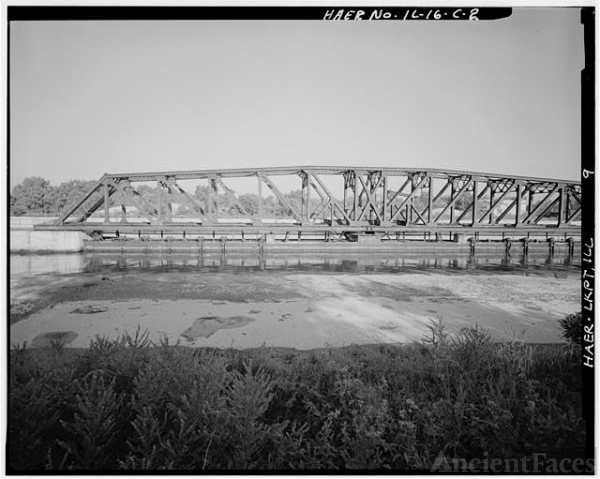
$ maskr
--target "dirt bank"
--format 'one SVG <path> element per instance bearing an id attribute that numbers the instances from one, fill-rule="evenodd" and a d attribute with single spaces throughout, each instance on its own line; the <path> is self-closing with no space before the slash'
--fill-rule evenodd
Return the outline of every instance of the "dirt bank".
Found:
<path id="1" fill-rule="evenodd" d="M 420 340 L 426 332 L 426 324 L 433 319 L 442 319 L 451 329 L 477 324 L 488 329 L 497 340 L 520 334 L 532 342 L 560 342 L 557 319 L 579 309 L 580 283 L 577 275 L 543 276 L 480 274 L 409 273 L 405 274 L 290 274 L 285 272 L 221 273 L 129 271 L 124 273 L 89 273 L 73 275 L 42 275 L 11 280 L 11 344 L 47 345 L 50 338 L 68 338 L 69 347 L 87 347 L 95 335 L 117 337 L 126 331 L 132 333 L 139 327 L 149 331 L 151 340 L 158 342 L 161 337 L 190 346 L 251 347 L 263 345 L 308 348 L 382 342 L 390 343 Z"/>

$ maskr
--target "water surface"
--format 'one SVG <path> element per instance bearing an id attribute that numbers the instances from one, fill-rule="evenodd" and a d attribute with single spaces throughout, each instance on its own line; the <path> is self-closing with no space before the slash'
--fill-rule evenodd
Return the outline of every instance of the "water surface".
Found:
<path id="1" fill-rule="evenodd" d="M 90 254 L 17 255 L 10 255 L 10 276 L 16 278 L 44 274 L 65 274 L 136 271 L 179 272 L 218 272 L 234 274 L 280 272 L 322 274 L 342 273 L 357 274 L 377 274 L 427 272 L 454 274 L 508 273 L 513 274 L 563 275 L 570 273 L 579 273 L 581 264 L 579 257 L 557 256 L 553 257 L 541 254 L 503 256 L 478 254 L 473 256 L 441 255 L 397 255 L 383 254 L 361 255 L 352 254 L 344 255 L 321 254 L 299 255 L 224 255 L 204 256 L 182 255 L 108 254 L 94 253 Z"/>

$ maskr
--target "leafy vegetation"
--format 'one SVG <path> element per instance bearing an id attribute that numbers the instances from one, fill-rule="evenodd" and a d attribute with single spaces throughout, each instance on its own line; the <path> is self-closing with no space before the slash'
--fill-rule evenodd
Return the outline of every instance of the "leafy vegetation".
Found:
<path id="1" fill-rule="evenodd" d="M 429 470 L 441 450 L 446 458 L 521 457 L 536 452 L 559 457 L 584 446 L 585 430 L 580 411 L 581 366 L 558 345 L 531 345 L 515 339 L 495 344 L 486 331 L 472 327 L 451 335 L 441 323 L 432 323 L 424 342 L 407 345 L 375 345 L 305 351 L 265 348 L 250 350 L 191 349 L 169 345 L 166 339 L 154 348 L 141 330 L 115 341 L 97 337 L 88 350 L 71 350 L 54 343 L 51 348 L 34 350 L 21 347 L 10 352 L 8 471 L 51 470 L 134 470 Z"/>
<path id="2" fill-rule="evenodd" d="M 560 320 L 560 324 L 563 332 L 563 337 L 569 346 L 577 347 L 581 346 L 582 342 L 583 333 L 582 328 L 582 316 L 581 311 L 573 314 L 568 315 L 563 319 Z"/>
<path id="3" fill-rule="evenodd" d="M 28 177 L 13 188 L 10 197 L 10 214 L 14 216 L 57 215 L 76 203 L 81 197 L 95 185 L 95 181 L 72 180 L 64 182 L 56 187 L 42 177 Z M 245 217 L 257 215 L 259 202 L 258 194 L 237 194 L 231 190 L 229 195 L 219 191 L 211 194 L 216 203 L 220 217 Z M 147 204 L 156 209 L 161 208 L 164 216 L 175 214 L 180 217 L 195 216 L 196 213 L 189 204 L 178 204 L 177 211 L 171 211 L 165 203 L 160 200 L 160 188 L 146 184 L 138 184 L 135 189 Z M 278 218 L 291 217 L 291 211 L 281 202 L 271 195 L 262 198 L 261 209 L 264 216 Z M 195 201 L 206 210 L 209 203 L 209 187 L 205 185 L 197 185 L 192 195 Z M 302 209 L 302 190 L 294 190 L 283 194 L 284 200 L 298 212 Z M 428 201 L 423 192 L 412 199 L 412 203 L 419 212 L 428 207 Z M 121 192 L 117 192 L 110 197 L 109 204 L 111 208 L 128 202 Z M 470 202 L 467 196 L 459 198 L 454 204 L 459 211 L 469 206 Z M 90 206 L 101 198 L 102 194 L 97 191 L 82 207 Z M 317 196 L 310 199 L 311 211 L 317 210 L 321 202 Z M 326 217 L 330 215 L 329 208 L 321 208 L 319 215 Z M 388 200 L 395 196 L 395 191 L 387 190 Z M 439 200 L 443 205 L 451 200 L 446 196 Z M 348 202 L 353 203 L 352 193 L 348 194 Z M 103 209 L 95 214 L 103 214 Z M 85 211 L 80 207 L 79 214 Z"/>
<path id="4" fill-rule="evenodd" d="M 10 215 L 15 216 L 57 215 L 76 203 L 97 182 L 91 181 L 73 180 L 61 183 L 57 188 L 41 177 L 28 177 L 13 188 L 10 197 Z M 244 194 L 237 196 L 232 190 L 231 195 L 220 193 L 212 193 L 218 208 L 218 213 L 222 216 L 230 217 L 256 215 L 258 211 L 258 196 L 254 194 Z M 287 217 L 292 213 L 284 205 L 272 196 L 263 197 L 261 208 L 265 215 L 275 217 Z M 161 207 L 159 187 L 142 184 L 137 186 L 136 190 L 147 203 L 156 209 Z M 194 198 L 204 209 L 208 208 L 209 196 L 209 187 L 198 185 L 193 193 Z M 301 190 L 296 190 L 283 195 L 286 200 L 296 211 L 300 211 L 302 203 Z M 176 215 L 182 217 L 196 214 L 188 204 L 180 204 Z M 123 199 L 127 205 L 127 200 L 123 198 L 121 192 L 116 192 L 110 199 L 110 207 L 119 206 Z M 89 206 L 95 202 L 101 197 L 101 193 L 97 192 L 82 206 Z M 162 214 L 167 215 L 174 213 L 163 203 Z M 312 209 L 317 208 L 319 201 L 315 199 L 311 199 Z M 241 204 L 245 212 L 237 205 Z"/>

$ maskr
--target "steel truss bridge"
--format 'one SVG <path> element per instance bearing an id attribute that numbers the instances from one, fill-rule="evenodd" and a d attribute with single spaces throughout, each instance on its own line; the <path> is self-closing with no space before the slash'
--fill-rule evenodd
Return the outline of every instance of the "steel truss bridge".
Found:
<path id="1" fill-rule="evenodd" d="M 355 238 L 370 235 L 393 239 L 410 235 L 428 239 L 454 234 L 519 237 L 533 235 L 560 238 L 581 237 L 581 183 L 572 181 L 436 169 L 309 166 L 220 170 L 202 170 L 147 173 L 106 174 L 55 221 L 36 226 L 40 230 L 75 230 L 103 236 L 118 235 L 181 235 L 185 238 L 240 234 L 258 237 L 263 234 L 295 235 L 297 239 L 314 236 Z M 244 179 L 254 188 L 254 194 L 237 195 L 227 183 Z M 285 193 L 280 183 L 285 178 L 294 185 L 295 194 Z M 279 207 L 277 218 L 267 207 L 268 200 Z M 202 195 L 190 190 L 189 184 L 204 187 Z M 177 215 L 177 208 L 185 208 L 185 215 Z"/>

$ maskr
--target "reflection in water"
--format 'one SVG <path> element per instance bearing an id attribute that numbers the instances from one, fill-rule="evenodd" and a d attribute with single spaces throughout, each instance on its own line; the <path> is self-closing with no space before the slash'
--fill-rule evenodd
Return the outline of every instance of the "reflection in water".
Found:
<path id="1" fill-rule="evenodd" d="M 63 274 L 80 273 L 85 269 L 86 259 L 83 254 L 56 254 L 34 255 L 16 255 L 10 254 L 10 277 L 17 277 L 50 273 L 59 274 Z"/>
<path id="2" fill-rule="evenodd" d="M 317 254 L 305 255 L 212 255 L 199 256 L 179 255 L 110 254 L 95 253 L 91 254 L 45 255 L 10 255 L 11 277 L 51 273 L 58 274 L 85 273 L 138 270 L 182 271 L 231 272 L 279 271 L 320 273 L 355 273 L 359 274 L 396 273 L 433 270 L 437 272 L 500 273 L 548 274 L 561 275 L 570 272 L 580 272 L 580 257 L 552 256 L 537 254 L 504 256 L 479 254 L 471 256 L 433 255 L 392 255 L 388 254 L 350 255 Z"/>

